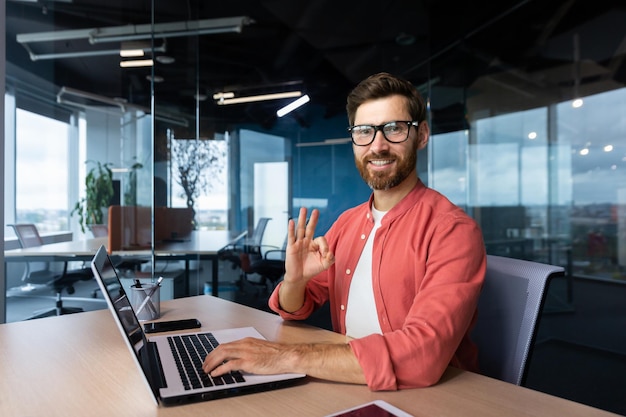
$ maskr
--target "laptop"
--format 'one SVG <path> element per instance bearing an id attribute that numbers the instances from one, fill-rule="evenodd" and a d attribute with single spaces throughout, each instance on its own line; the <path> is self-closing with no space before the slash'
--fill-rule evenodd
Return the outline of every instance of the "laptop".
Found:
<path id="1" fill-rule="evenodd" d="M 153 396 L 156 404 L 175 405 L 221 398 L 279 388 L 290 385 L 306 376 L 302 374 L 255 375 L 241 372 L 234 372 L 222 378 L 213 378 L 202 372 L 201 365 L 207 353 L 218 344 L 249 337 L 264 339 L 262 335 L 252 327 L 229 329 L 191 331 L 158 335 L 148 337 L 144 331 L 121 284 L 116 270 L 104 246 L 101 246 L 94 257 L 91 266 L 93 272 L 121 333 Z M 181 375 L 188 367 L 191 375 Z M 193 358 L 194 351 L 199 353 L 197 358 Z"/>

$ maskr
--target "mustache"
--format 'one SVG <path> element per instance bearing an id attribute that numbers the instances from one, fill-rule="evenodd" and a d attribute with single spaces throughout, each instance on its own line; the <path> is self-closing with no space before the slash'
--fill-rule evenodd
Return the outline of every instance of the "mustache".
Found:
<path id="1" fill-rule="evenodd" d="M 365 158 L 363 159 L 383 159 L 392 156 L 392 153 L 388 151 L 384 151 L 380 153 L 374 152 L 369 153 L 363 157 Z"/>

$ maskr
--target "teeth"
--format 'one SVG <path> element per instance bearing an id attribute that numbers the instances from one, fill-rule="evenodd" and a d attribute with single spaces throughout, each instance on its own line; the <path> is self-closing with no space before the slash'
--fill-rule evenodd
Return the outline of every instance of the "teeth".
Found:
<path id="1" fill-rule="evenodd" d="M 370 161 L 373 165 L 382 166 L 392 162 L 391 160 L 374 160 Z"/>

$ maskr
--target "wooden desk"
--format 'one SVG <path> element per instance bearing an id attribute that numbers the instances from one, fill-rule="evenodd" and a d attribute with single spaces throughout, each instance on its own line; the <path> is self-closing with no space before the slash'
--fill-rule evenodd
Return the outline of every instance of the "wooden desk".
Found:
<path id="1" fill-rule="evenodd" d="M 187 240 L 176 242 L 159 243 L 155 248 L 154 255 L 156 260 L 185 260 L 185 273 L 187 278 L 185 284 L 187 289 L 189 274 L 189 260 L 202 260 L 211 261 L 212 273 L 212 295 L 218 296 L 218 261 L 217 254 L 219 250 L 230 242 L 232 237 L 230 231 L 194 231 Z M 107 245 L 107 237 L 83 240 L 54 243 L 31 248 L 9 250 L 4 252 L 5 256 L 5 262 L 41 261 L 46 262 L 80 261 L 91 261 L 97 250 L 102 245 Z M 144 247 L 133 250 L 114 251 L 113 255 L 132 257 L 149 257 L 152 252 Z"/>
<path id="2" fill-rule="evenodd" d="M 388 392 L 371 392 L 364 386 L 335 383 L 306 378 L 304 382 L 289 388 L 175 407 L 156 407 L 142 378 L 108 310 L 90 312 L 0 325 L 0 356 L 3 362 L 0 368 L 0 415 L 7 416 L 194 416 L 206 415 L 225 416 L 321 416 L 376 399 L 382 399 L 416 416 L 563 416 L 573 417 L 608 416 L 612 414 L 580 404 L 478 375 L 449 368 L 439 385 L 428 388 Z M 277 316 L 211 296 L 199 296 L 162 302 L 162 319 L 197 317 L 206 329 L 254 325 L 267 339 L 287 342 L 344 342 L 344 336 L 324 330 L 296 323 L 284 322 Z"/>

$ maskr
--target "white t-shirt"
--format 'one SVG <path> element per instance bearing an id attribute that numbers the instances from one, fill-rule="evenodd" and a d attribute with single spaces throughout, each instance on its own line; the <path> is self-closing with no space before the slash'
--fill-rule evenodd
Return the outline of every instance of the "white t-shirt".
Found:
<path id="1" fill-rule="evenodd" d="M 350 287 L 347 305 L 346 316 L 346 334 L 351 337 L 358 338 L 366 336 L 374 333 L 383 334 L 378 319 L 374 296 L 372 280 L 372 259 L 373 243 L 376 230 L 380 227 L 382 218 L 387 213 L 379 211 L 372 207 L 372 211 L 375 224 L 367 240 L 353 275 Z"/>

